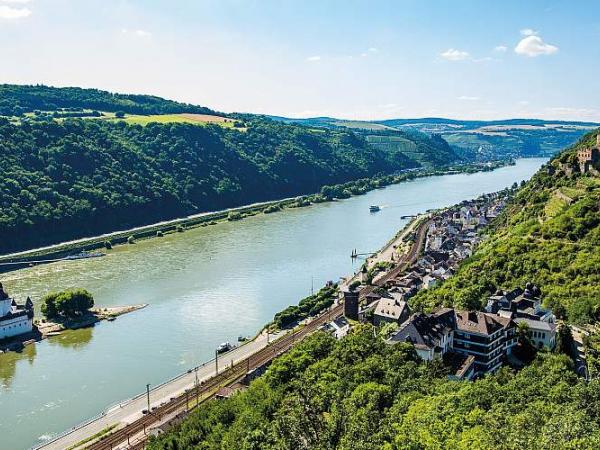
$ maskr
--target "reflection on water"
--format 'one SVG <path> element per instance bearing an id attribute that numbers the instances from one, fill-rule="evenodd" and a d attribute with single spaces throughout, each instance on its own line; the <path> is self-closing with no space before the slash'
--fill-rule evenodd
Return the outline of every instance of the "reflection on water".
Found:
<path id="1" fill-rule="evenodd" d="M 9 352 L 4 354 L 0 354 L 0 387 L 3 389 L 9 389 L 11 385 L 11 382 L 14 377 L 17 370 L 17 365 L 22 366 L 26 361 L 29 362 L 29 366 L 33 365 L 34 360 L 36 356 L 36 345 L 26 345 L 20 352 Z M 18 367 L 22 370 L 27 370 L 28 366 L 24 367 Z"/>
<path id="2" fill-rule="evenodd" d="M 96 414 L 109 405 L 144 391 L 146 383 L 154 385 L 211 358 L 217 345 L 224 341 L 235 341 L 239 335 L 252 335 L 278 311 L 308 295 L 312 289 L 357 270 L 360 263 L 349 258 L 353 248 L 360 253 L 376 251 L 409 221 L 400 217 L 452 204 L 509 186 L 514 182 L 529 178 L 544 160 L 519 160 L 516 165 L 489 172 L 424 178 L 377 190 L 347 200 L 252 217 L 239 222 L 228 222 L 113 248 L 106 257 L 65 262 L 23 269 L 0 277 L 11 294 L 23 298 L 29 295 L 39 308 L 39 299 L 49 291 L 81 286 L 93 293 L 98 306 L 109 306 L 148 303 L 147 308 L 118 318 L 115 322 L 101 322 L 93 328 L 65 334 L 36 344 L 37 356 L 28 364 L 23 360 L 9 364 L 4 362 L 5 355 L 0 355 L 0 363 L 10 384 L 0 392 L 0 449 L 20 449 L 35 444 L 37 437 L 63 431 Z M 375 214 L 369 213 L 369 205 L 390 205 Z"/>
<path id="3" fill-rule="evenodd" d="M 75 330 L 68 330 L 59 335 L 53 336 L 48 338 L 49 345 L 57 345 L 74 350 L 80 350 L 91 341 L 93 332 L 94 326 L 89 326 L 91 327 L 82 328 Z"/>

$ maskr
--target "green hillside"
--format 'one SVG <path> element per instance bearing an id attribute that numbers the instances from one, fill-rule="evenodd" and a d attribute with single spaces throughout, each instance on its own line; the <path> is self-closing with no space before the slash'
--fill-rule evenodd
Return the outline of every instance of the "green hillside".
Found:
<path id="1" fill-rule="evenodd" d="M 542 288 L 544 302 L 560 317 L 576 323 L 590 322 L 598 318 L 600 306 L 600 178 L 593 175 L 579 173 L 576 162 L 576 149 L 594 145 L 596 132 L 592 132 L 581 139 L 576 145 L 560 154 L 534 176 L 518 193 L 502 216 L 498 220 L 490 237 L 462 267 L 457 274 L 439 287 L 416 296 L 415 303 L 426 308 L 441 304 L 475 308 L 479 309 L 486 297 L 497 289 L 508 289 L 524 285 L 529 280 Z"/>
<path id="2" fill-rule="evenodd" d="M 400 154 L 371 148 L 363 138 L 347 131 L 313 131 L 308 128 L 259 120 L 248 122 L 246 131 L 209 124 L 202 126 L 186 123 L 133 125 L 117 122 L 83 119 L 34 121 L 15 124 L 0 118 L 0 165 L 4 174 L 0 179 L 0 253 L 126 228 L 193 213 L 316 192 L 324 185 L 331 185 L 412 167 L 412 163 Z"/>
<path id="3" fill-rule="evenodd" d="M 180 425 L 149 443 L 149 450 L 201 449 L 206 450 L 259 450 L 302 449 L 377 450 L 448 449 L 458 450 L 591 449 L 600 447 L 600 392 L 598 382 L 586 383 L 574 374 L 570 359 L 563 355 L 542 354 L 528 367 L 517 373 L 505 367 L 499 373 L 471 382 L 449 381 L 440 362 L 422 363 L 409 344 L 387 345 L 367 327 L 359 330 L 339 341 L 324 333 L 317 333 L 273 362 L 265 375 L 252 383 L 249 388 L 227 400 L 209 402 L 201 405 Z"/>
<path id="4" fill-rule="evenodd" d="M 390 131 L 396 131 L 400 137 L 409 135 L 411 140 L 420 140 L 419 136 L 436 135 L 441 136 L 452 148 L 453 152 L 461 157 L 483 161 L 524 157 L 552 156 L 574 143 L 587 132 L 598 127 L 598 123 L 568 121 L 529 119 L 515 119 L 490 121 L 472 120 L 457 120 L 441 118 L 395 119 L 376 121 L 350 121 L 324 117 L 297 119 L 273 117 L 279 121 L 322 127 L 345 127 L 378 135 L 384 130 L 388 136 Z"/>
<path id="5" fill-rule="evenodd" d="M 100 90 L 75 87 L 58 88 L 41 85 L 20 85 L 0 84 L 0 116 L 17 116 L 36 111 L 53 111 L 64 108 L 81 108 L 112 112 L 120 111 L 133 114 L 160 114 L 183 113 L 213 114 L 211 109 L 199 106 L 181 103 L 154 96 L 146 95 L 118 94 Z"/>
<path id="6" fill-rule="evenodd" d="M 344 128 L 324 129 L 277 122 L 251 114 L 219 115 L 206 108 L 143 95 L 114 94 L 93 89 L 0 85 L 0 166 L 3 172 L 0 182 L 0 254 L 151 223 L 194 213 L 318 192 L 326 185 L 333 185 L 421 166 L 438 167 L 460 161 L 444 140 L 425 137 L 415 140 L 415 148 L 420 149 L 419 158 L 412 159 L 396 147 L 372 147 L 363 135 Z"/>

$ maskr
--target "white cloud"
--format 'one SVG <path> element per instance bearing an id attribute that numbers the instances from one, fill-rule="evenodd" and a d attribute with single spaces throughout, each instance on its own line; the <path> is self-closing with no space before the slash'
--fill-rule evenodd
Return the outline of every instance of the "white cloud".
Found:
<path id="1" fill-rule="evenodd" d="M 537 35 L 537 31 L 534 30 L 530 28 L 520 29 L 520 34 L 524 36 L 528 36 Z"/>
<path id="2" fill-rule="evenodd" d="M 321 56 L 317 55 L 313 56 L 311 56 L 306 58 L 306 61 L 309 62 L 314 62 L 319 61 L 321 60 Z"/>
<path id="3" fill-rule="evenodd" d="M 464 95 L 457 97 L 458 100 L 467 101 L 476 101 L 480 100 L 480 97 L 474 96 L 469 96 Z"/>
<path id="4" fill-rule="evenodd" d="M 459 61 L 467 59 L 469 57 L 469 53 L 467 52 L 451 48 L 440 54 L 441 57 L 447 60 L 452 61 Z"/>
<path id="5" fill-rule="evenodd" d="M 17 8 L 6 5 L 0 5 L 0 19 L 4 19 L 11 20 L 16 19 L 25 18 L 31 15 L 31 11 L 27 8 Z"/>
<path id="6" fill-rule="evenodd" d="M 368 50 L 368 52 L 374 53 L 379 51 L 378 50 L 378 49 L 374 47 L 370 47 Z"/>
<path id="7" fill-rule="evenodd" d="M 147 39 L 151 37 L 152 33 L 148 31 L 140 29 L 130 30 L 125 28 L 120 31 L 124 34 L 130 35 L 138 38 Z"/>
<path id="8" fill-rule="evenodd" d="M 549 44 L 545 43 L 542 38 L 536 35 L 529 35 L 521 40 L 517 45 L 514 50 L 518 54 L 530 57 L 536 57 L 540 55 L 550 55 L 555 53 L 559 50 L 556 46 Z"/>
<path id="9" fill-rule="evenodd" d="M 508 48 L 506 46 L 502 45 L 499 45 L 494 48 L 494 51 L 504 53 L 502 52 L 506 52 Z"/>

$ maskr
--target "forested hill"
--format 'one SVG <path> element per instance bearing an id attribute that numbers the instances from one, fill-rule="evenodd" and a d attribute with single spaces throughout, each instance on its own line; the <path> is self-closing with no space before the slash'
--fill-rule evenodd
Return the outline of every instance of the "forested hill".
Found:
<path id="1" fill-rule="evenodd" d="M 541 287 L 545 304 L 553 309 L 557 316 L 575 323 L 585 323 L 600 319 L 600 176 L 580 173 L 576 156 L 577 149 L 595 145 L 597 131 L 585 135 L 575 146 L 561 153 L 535 175 L 518 193 L 504 213 L 497 221 L 489 239 L 481 245 L 472 258 L 463 265 L 456 275 L 435 289 L 423 292 L 414 299 L 415 305 L 427 309 L 443 304 L 478 309 L 482 307 L 482 301 L 496 290 L 522 287 L 528 280 Z"/>
<path id="2" fill-rule="evenodd" d="M 210 124 L 202 126 L 182 123 L 137 125 L 94 119 L 39 120 L 16 123 L 0 118 L 0 252 L 14 251 L 177 217 L 192 213 L 316 192 L 324 186 L 395 171 L 417 165 L 401 153 L 373 148 L 362 138 L 349 131 L 318 130 L 257 119 L 247 122 L 245 131 Z"/>
<path id="3" fill-rule="evenodd" d="M 248 114 L 221 115 L 201 106 L 184 104 L 152 96 L 116 94 L 93 89 L 0 85 L 0 254 L 151 223 L 194 213 L 318 192 L 322 187 L 409 168 L 439 166 L 460 162 L 459 158 L 442 138 L 404 139 L 404 146 L 370 145 L 365 137 L 348 129 L 326 129 L 287 124 Z M 418 158 L 407 150 L 418 150 Z"/>
<path id="4" fill-rule="evenodd" d="M 86 89 L 75 87 L 58 88 L 41 85 L 18 85 L 0 84 L 0 116 L 16 116 L 35 111 L 53 111 L 63 108 L 81 108 L 112 112 L 120 111 L 133 114 L 158 114 L 187 113 L 210 114 L 214 112 L 208 108 L 176 102 L 158 97 L 146 95 L 116 94 L 95 89 Z"/>

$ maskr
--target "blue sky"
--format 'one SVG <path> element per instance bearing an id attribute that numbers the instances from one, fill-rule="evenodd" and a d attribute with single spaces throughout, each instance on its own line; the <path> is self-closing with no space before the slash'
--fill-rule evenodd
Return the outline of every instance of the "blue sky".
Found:
<path id="1" fill-rule="evenodd" d="M 600 121 L 600 1 L 568 1 L 400 0 L 394 1 L 312 0 L 198 0 L 194 1 L 122 0 L 0 0 L 0 82 L 95 87 L 119 92 L 148 93 L 207 106 L 222 111 L 240 111 L 303 117 L 323 115 L 359 119 L 436 116 L 472 119 L 527 117 Z"/>

